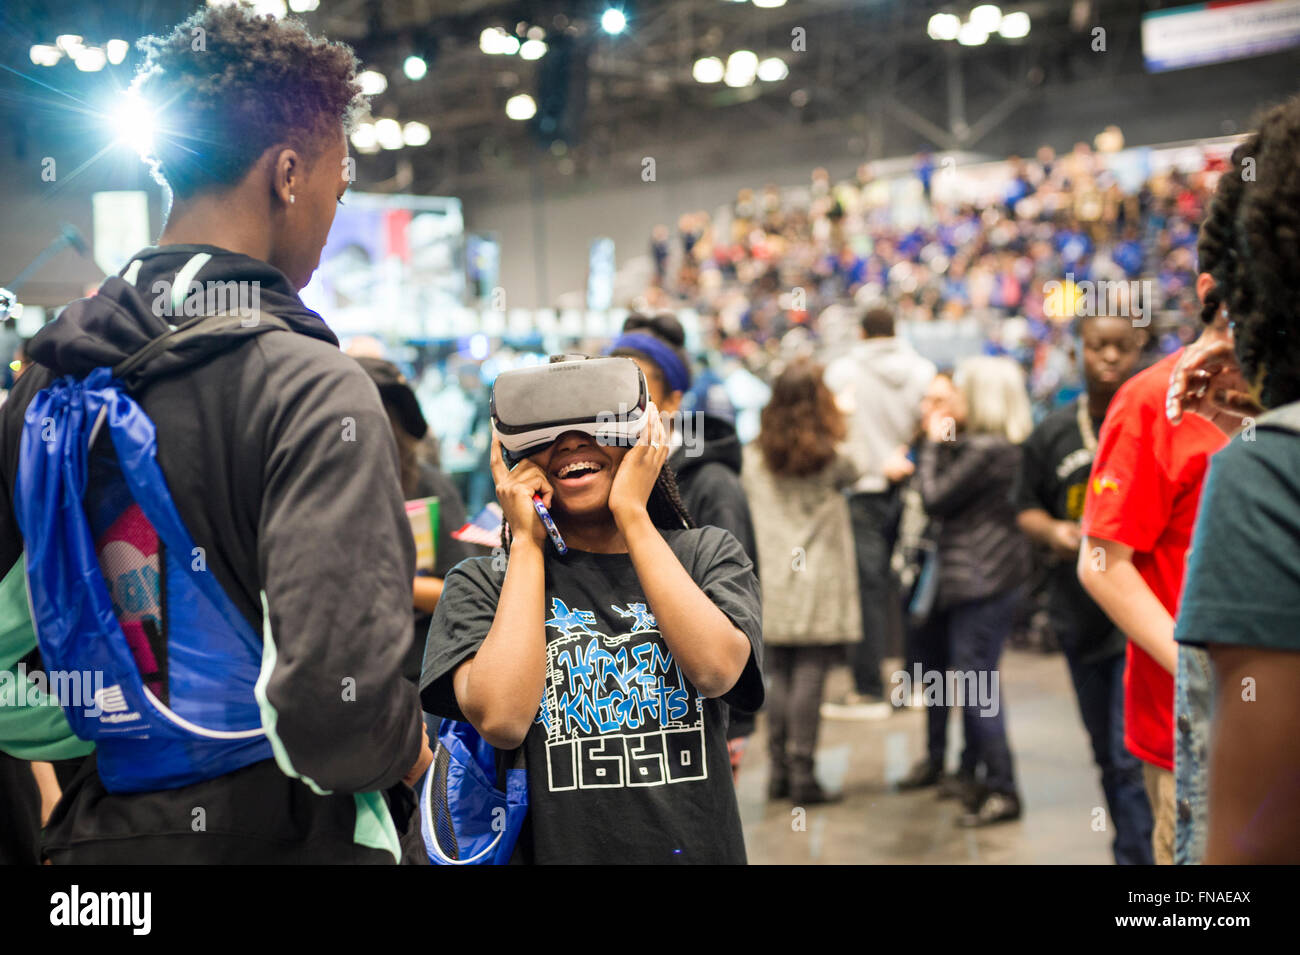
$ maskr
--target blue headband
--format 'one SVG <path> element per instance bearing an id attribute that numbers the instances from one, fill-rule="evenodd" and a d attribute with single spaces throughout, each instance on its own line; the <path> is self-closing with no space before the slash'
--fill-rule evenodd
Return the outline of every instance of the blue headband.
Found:
<path id="1" fill-rule="evenodd" d="M 656 364 L 662 373 L 669 390 L 686 392 L 690 388 L 691 380 L 690 372 L 674 349 L 658 338 L 648 333 L 629 333 L 619 336 L 605 352 L 605 356 L 622 349 L 633 350 L 644 354 Z"/>

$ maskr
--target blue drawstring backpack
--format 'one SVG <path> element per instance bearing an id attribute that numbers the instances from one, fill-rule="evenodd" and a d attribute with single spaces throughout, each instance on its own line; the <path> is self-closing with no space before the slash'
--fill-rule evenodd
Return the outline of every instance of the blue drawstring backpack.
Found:
<path id="1" fill-rule="evenodd" d="M 510 859 L 528 810 L 528 787 L 522 747 L 514 752 L 510 766 L 498 772 L 497 750 L 486 742 L 469 723 L 443 718 L 437 729 L 433 762 L 422 783 L 419 797 L 421 829 L 430 863 L 437 865 L 506 865 Z"/>
<path id="2" fill-rule="evenodd" d="M 83 378 L 64 376 L 36 394 L 26 410 L 14 496 L 15 514 L 23 534 L 33 623 L 46 673 L 80 674 L 79 691 L 59 699 L 72 729 L 79 737 L 96 742 L 99 774 L 108 792 L 122 793 L 174 788 L 222 775 L 273 756 L 254 691 L 262 663 L 263 640 L 225 594 L 181 520 L 156 459 L 155 426 L 123 383 L 141 381 L 144 363 L 166 350 L 218 332 L 237 318 L 224 316 L 195 319 L 169 330 L 115 368 L 98 367 Z M 287 327 L 279 318 L 261 313 L 257 330 L 240 321 L 246 335 Z"/>

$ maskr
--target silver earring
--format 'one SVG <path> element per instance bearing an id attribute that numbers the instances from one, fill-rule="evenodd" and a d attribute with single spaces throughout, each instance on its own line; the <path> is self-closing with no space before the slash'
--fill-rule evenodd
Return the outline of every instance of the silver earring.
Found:
<path id="1" fill-rule="evenodd" d="M 295 196 L 291 194 L 289 198 L 289 201 L 292 205 L 295 201 Z"/>

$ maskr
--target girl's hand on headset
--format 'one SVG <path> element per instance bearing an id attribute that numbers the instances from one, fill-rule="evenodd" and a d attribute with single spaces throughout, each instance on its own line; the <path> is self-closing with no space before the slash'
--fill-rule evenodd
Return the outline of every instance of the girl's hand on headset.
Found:
<path id="1" fill-rule="evenodd" d="M 536 511 L 532 497 L 534 493 L 539 494 L 545 507 L 550 507 L 553 490 L 541 468 L 530 459 L 524 459 L 512 470 L 507 467 L 503 459 L 501 443 L 494 429 L 492 433 L 491 470 L 495 485 L 496 496 L 515 540 L 526 539 L 543 546 L 547 539 L 546 529 Z"/>
<path id="2" fill-rule="evenodd" d="M 646 513 L 648 498 L 671 451 L 667 429 L 654 402 L 647 404 L 647 422 L 636 444 L 629 449 L 618 466 L 613 478 L 608 505 L 616 523 L 623 524 L 626 520 Z"/>

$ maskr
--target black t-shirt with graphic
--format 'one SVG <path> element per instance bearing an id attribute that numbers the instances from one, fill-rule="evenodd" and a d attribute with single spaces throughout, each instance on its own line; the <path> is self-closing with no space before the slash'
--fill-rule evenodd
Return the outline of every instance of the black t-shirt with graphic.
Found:
<path id="1" fill-rule="evenodd" d="M 724 702 L 751 711 L 761 706 L 761 600 L 752 565 L 733 535 L 717 527 L 661 532 L 690 576 L 751 642 L 751 658 L 735 687 L 719 700 L 699 697 L 661 636 L 629 555 L 571 551 L 562 558 L 547 544 L 545 563 L 546 684 L 544 698 L 524 743 L 529 785 L 530 817 L 516 852 L 517 860 L 538 863 L 745 863 L 746 856 L 727 750 Z M 424 708 L 433 714 L 464 720 L 452 689 L 452 671 L 479 648 L 492 624 L 505 570 L 501 558 L 483 557 L 464 561 L 449 573 L 430 631 L 421 683 Z"/>
<path id="2" fill-rule="evenodd" d="M 1082 515 L 1094 453 L 1086 447 L 1078 419 L 1078 402 L 1070 402 L 1047 415 L 1022 445 L 1022 475 L 1018 493 L 1018 507 L 1022 510 L 1042 508 L 1057 520 L 1079 521 Z M 1053 626 L 1063 646 L 1084 661 L 1093 661 L 1124 652 L 1124 636 L 1079 584 L 1075 562 L 1060 559 L 1052 568 L 1050 581 L 1051 615 Z M 1093 420 L 1093 434 L 1097 434 L 1101 422 Z"/>

